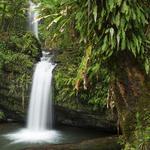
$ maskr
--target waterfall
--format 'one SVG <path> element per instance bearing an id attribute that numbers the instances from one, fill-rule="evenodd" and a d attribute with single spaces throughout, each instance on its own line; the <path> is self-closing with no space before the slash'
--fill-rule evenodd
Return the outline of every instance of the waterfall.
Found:
<path id="1" fill-rule="evenodd" d="M 43 52 L 43 57 L 42 57 L 40 62 L 36 64 L 35 73 L 34 71 L 33 80 L 31 94 L 29 107 L 27 124 L 27 128 L 31 130 L 44 130 L 48 128 L 52 128 L 52 87 L 52 72 L 55 66 L 55 65 L 50 62 L 49 63 L 49 58 L 45 52 Z"/>
<path id="2" fill-rule="evenodd" d="M 52 99 L 52 72 L 56 65 L 51 62 L 51 59 L 48 52 L 42 52 L 43 56 L 41 57 L 41 61 L 36 64 L 34 74 L 33 76 L 32 87 L 30 98 L 27 121 L 27 127 L 15 133 L 5 135 L 8 139 L 13 140 L 16 142 L 14 143 L 21 142 L 29 142 L 33 143 L 42 142 L 48 142 L 55 141 L 59 139 L 59 135 L 57 131 L 53 130 L 52 129 L 53 120 Z M 29 23 L 31 31 L 33 32 L 36 37 L 37 39 L 38 37 L 38 22 L 34 20 L 37 18 L 38 14 L 35 10 L 37 6 L 33 2 L 29 1 L 30 6 L 29 11 Z"/>
<path id="3" fill-rule="evenodd" d="M 27 124 L 27 128 L 31 130 L 35 130 L 37 131 L 44 130 L 48 128 L 52 128 L 52 83 L 52 72 L 55 66 L 50 62 L 49 61 L 48 53 L 44 52 L 43 51 L 43 56 L 41 59 L 41 61 L 36 64 L 35 73 L 34 71 L 33 80 L 31 94 L 30 98 L 30 102 L 29 106 Z M 29 0 L 29 29 L 33 32 L 37 39 L 38 39 L 38 21 L 36 21 L 36 20 L 38 16 L 38 12 L 36 9 L 38 6 L 31 1 Z"/>
<path id="4" fill-rule="evenodd" d="M 41 61 L 36 64 L 34 73 L 33 78 L 30 100 L 28 112 L 27 127 L 15 133 L 5 135 L 8 139 L 13 140 L 14 140 L 15 143 L 22 142 L 38 143 L 39 142 L 50 142 L 59 140 L 59 136 L 60 134 L 56 131 L 52 129 L 53 118 L 52 107 L 52 72 L 56 65 L 52 63 L 51 64 L 51 59 L 48 54 L 49 53 L 43 52 L 43 57 L 42 55 Z"/>
<path id="5" fill-rule="evenodd" d="M 32 33 L 33 31 L 33 33 L 38 40 L 38 21 L 36 21 L 38 17 L 38 11 L 36 9 L 38 6 L 31 1 L 29 0 L 29 9 L 28 13 L 29 23 L 29 29 Z"/>

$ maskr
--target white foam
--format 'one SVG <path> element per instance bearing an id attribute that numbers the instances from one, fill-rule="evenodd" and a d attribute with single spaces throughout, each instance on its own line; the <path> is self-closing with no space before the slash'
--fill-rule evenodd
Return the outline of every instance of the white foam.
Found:
<path id="1" fill-rule="evenodd" d="M 12 143 L 55 143 L 59 141 L 61 137 L 61 135 L 58 131 L 52 130 L 35 131 L 34 131 L 27 129 L 23 129 L 17 132 L 5 135 L 3 136 L 12 141 Z"/>

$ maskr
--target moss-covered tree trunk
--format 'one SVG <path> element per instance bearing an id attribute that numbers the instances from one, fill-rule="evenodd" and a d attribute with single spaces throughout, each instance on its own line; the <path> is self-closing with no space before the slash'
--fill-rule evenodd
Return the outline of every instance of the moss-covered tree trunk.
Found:
<path id="1" fill-rule="evenodd" d="M 149 78 L 145 73 L 145 72 L 140 66 L 140 62 L 137 62 L 135 58 L 131 54 L 127 53 L 122 53 L 118 58 L 118 65 L 116 69 L 116 76 L 115 81 L 113 85 L 113 89 L 115 97 L 115 102 L 118 113 L 119 120 L 123 135 L 126 143 L 132 143 L 135 139 L 134 133 L 135 133 L 137 122 L 136 114 L 139 113 L 141 117 L 141 124 L 143 128 L 148 126 L 149 125 L 150 125 L 147 118 L 150 116 L 150 82 Z"/>

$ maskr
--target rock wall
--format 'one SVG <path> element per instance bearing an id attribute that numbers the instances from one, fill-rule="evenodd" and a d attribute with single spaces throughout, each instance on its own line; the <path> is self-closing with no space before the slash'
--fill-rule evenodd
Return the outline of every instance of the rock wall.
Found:
<path id="1" fill-rule="evenodd" d="M 100 129 L 104 131 L 111 132 L 117 132 L 116 129 L 116 120 L 109 111 L 97 112 L 81 110 L 77 109 L 78 110 L 68 109 L 68 108 L 56 105 L 55 108 L 55 113 L 54 111 L 55 117 L 55 122 L 57 126 L 57 124 L 66 125 L 79 127 L 90 128 L 96 128 Z"/>

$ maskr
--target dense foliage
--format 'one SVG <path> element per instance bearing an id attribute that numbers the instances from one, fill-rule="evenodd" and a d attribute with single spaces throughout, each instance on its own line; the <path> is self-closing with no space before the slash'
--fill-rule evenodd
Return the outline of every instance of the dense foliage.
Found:
<path id="1" fill-rule="evenodd" d="M 35 3 L 39 3 L 37 10 L 40 14 L 36 21 L 39 21 L 40 39 L 44 49 L 55 51 L 56 55 L 55 60 L 58 64 L 54 73 L 55 85 L 55 102 L 59 104 L 70 106 L 75 109 L 81 106 L 86 107 L 92 106 L 92 109 L 106 108 L 106 102 L 114 109 L 114 101 L 109 102 L 115 92 L 111 88 L 111 83 L 117 79 L 123 79 L 127 80 L 125 73 L 129 73 L 128 72 L 118 73 L 118 71 L 124 56 L 130 56 L 129 58 L 134 60 L 137 64 L 135 68 L 130 70 L 132 67 L 132 61 L 126 62 L 126 65 L 131 65 L 128 69 L 130 73 L 136 71 L 139 81 L 142 74 L 148 79 L 148 85 L 149 83 L 150 61 L 150 0 L 144 0 L 75 0 L 34 0 Z M 7 100 L 0 101 L 6 106 L 12 104 L 15 108 L 16 102 L 16 98 L 12 100 L 10 96 L 15 94 L 20 98 L 21 96 L 23 108 L 28 86 L 31 80 L 31 75 L 34 62 L 36 61 L 39 54 L 39 50 L 40 46 L 37 40 L 31 33 L 27 32 L 26 23 L 27 25 L 27 13 L 28 1 L 20 0 L 1 0 L 0 5 L 0 29 L 1 33 L 0 38 L 0 79 L 6 79 L 4 82 L 0 83 L 0 96 L 4 99 L 4 94 L 7 95 Z M 134 139 L 132 142 L 123 140 L 126 150 L 135 149 L 148 149 L 150 139 L 149 134 L 150 131 L 148 123 L 150 120 L 148 107 L 146 108 L 144 114 L 139 114 L 142 112 L 136 112 L 135 122 L 131 123 L 136 125 L 133 135 Z M 128 93 L 123 87 L 127 87 L 122 84 L 122 89 L 123 96 Z M 149 106 L 143 96 L 143 107 Z M 0 112 L 0 119 L 4 116 L 3 112 Z M 137 67 L 142 68 L 142 73 L 138 73 L 140 72 Z M 139 90 L 147 91 L 146 86 L 144 88 Z M 125 81 L 128 87 L 129 82 Z M 137 87 L 141 87 L 137 83 Z M 9 83 L 6 81 L 12 81 Z M 140 108 L 136 110 L 142 110 Z M 143 122 L 145 123 L 143 127 Z"/>
<path id="2" fill-rule="evenodd" d="M 95 72 L 90 70 L 90 66 L 94 67 L 100 65 L 99 62 L 103 62 L 118 54 L 120 52 L 127 51 L 131 52 L 134 56 L 143 60 L 147 74 L 149 71 L 149 52 L 148 54 L 149 42 L 148 35 L 147 35 L 149 28 L 148 24 L 149 10 L 149 1 L 145 1 L 143 2 L 135 0 L 134 2 L 129 0 L 127 1 L 122 0 L 118 0 L 96 1 L 85 0 L 81 1 L 73 0 L 64 0 L 60 1 L 51 1 L 50 3 L 47 1 L 43 1 L 44 5 L 43 13 L 49 14 L 42 17 L 43 18 L 47 18 L 49 23 L 47 27 L 49 30 L 53 40 L 65 37 L 61 35 L 67 34 L 68 28 L 71 33 L 69 35 L 74 37 L 73 42 L 80 44 L 80 46 L 83 46 L 83 51 L 85 51 L 85 55 L 83 59 L 78 73 L 85 72 L 88 74 Z"/>
<path id="3" fill-rule="evenodd" d="M 138 67 L 143 68 L 145 76 L 149 76 L 150 66 L 150 55 L 149 51 L 150 47 L 150 26 L 149 22 L 150 10 L 150 4 L 149 0 L 139 1 L 141 0 L 100 0 L 102 1 L 94 0 L 81 0 L 83 1 L 75 0 L 54 0 L 50 2 L 47 0 L 42 0 L 40 7 L 42 11 L 39 20 L 44 20 L 45 26 L 49 32 L 50 40 L 45 44 L 49 44 L 52 47 L 63 47 L 67 48 L 73 47 L 76 52 L 80 55 L 80 65 L 76 66 L 77 70 L 76 76 L 74 75 L 75 71 L 71 73 L 75 68 L 66 70 L 72 74 L 67 76 L 66 72 L 62 74 L 60 71 L 55 78 L 59 81 L 57 87 L 61 87 L 59 91 L 61 90 L 65 97 L 66 93 L 71 93 L 70 88 L 75 90 L 77 96 L 80 92 L 82 97 L 86 97 L 82 99 L 90 99 L 90 95 L 93 99 L 92 102 L 96 101 L 94 105 L 99 103 L 101 101 L 96 99 L 105 99 L 105 103 L 108 89 L 108 82 L 111 88 L 110 82 L 116 79 L 123 79 L 124 74 L 122 74 L 122 78 L 117 74 L 118 66 L 120 67 L 121 58 L 124 61 L 124 56 L 136 61 Z M 132 123 L 137 126 L 130 141 L 126 139 L 125 143 L 129 142 L 124 149 L 149 149 L 149 136 L 147 136 L 149 132 L 148 122 L 149 118 L 145 122 L 145 127 L 139 128 L 139 123 Z M 112 98 L 112 92 L 109 88 L 108 98 Z M 68 91 L 65 87 L 66 92 L 62 90 L 63 85 L 68 88 Z M 131 122 L 127 121 L 127 122 L 131 128 Z M 99 91 L 102 91 L 104 97 L 101 95 Z M 143 120 L 138 121 L 143 125 Z M 123 82 L 122 84 L 122 93 L 123 95 Z M 131 116 L 133 120 L 135 117 L 135 112 L 133 117 Z M 66 76 L 66 80 L 64 80 L 63 76 Z M 132 66 L 129 62 L 125 63 Z M 149 114 L 149 112 L 146 108 L 147 114 Z M 148 118 L 148 115 L 142 118 Z M 119 109 L 122 108 L 120 103 Z M 105 81 L 103 80 L 103 76 L 105 77 Z M 141 101 L 137 97 L 137 101 Z M 125 110 L 129 110 L 128 106 Z M 143 139 L 140 138 L 143 134 Z M 142 101 L 145 103 L 146 99 Z M 127 118 L 121 118 L 125 120 Z M 126 97 L 125 98 L 125 104 L 126 102 Z"/>
<path id="4" fill-rule="evenodd" d="M 11 0 L 13 1 L 7 0 L 1 0 L 0 3 L 0 28 L 1 32 L 9 32 L 18 31 L 22 32 L 26 27 L 26 8 L 25 10 L 27 2 L 28 1 L 22 0 Z"/>
<path id="5" fill-rule="evenodd" d="M 75 90 L 75 85 L 77 73 L 77 70 L 79 66 L 79 62 L 81 61 L 81 50 L 77 50 L 77 49 L 72 48 L 70 49 L 65 49 L 62 54 L 58 54 L 56 58 L 58 65 L 54 73 L 55 83 L 55 92 L 54 90 L 55 101 L 59 104 L 65 105 L 74 108 L 82 107 L 84 108 L 90 106 L 94 109 L 101 109 L 105 107 L 106 105 L 106 100 L 108 89 L 108 85 L 109 77 L 107 73 L 107 70 L 103 68 L 100 73 L 99 72 L 100 77 L 97 76 L 97 80 L 87 83 L 91 86 L 87 89 L 81 89 L 78 91 Z M 63 50 L 58 50 L 61 51 Z"/>
<path id="6" fill-rule="evenodd" d="M 1 79 L 0 86 L 0 105 L 6 106 L 4 107 L 11 110 L 20 111 L 24 111 L 26 100 L 28 96 L 28 91 L 31 80 L 32 70 L 34 64 L 36 60 L 39 56 L 40 46 L 37 40 L 32 34 L 32 33 L 27 32 L 27 5 L 28 7 L 27 1 L 18 0 L 12 1 L 7 0 L 1 1 L 0 2 L 0 35 L 0 81 Z"/>
<path id="7" fill-rule="evenodd" d="M 150 57 L 149 52 L 150 43 L 149 40 L 149 24 L 148 24 L 150 12 L 148 8 L 149 4 L 149 1 L 143 1 L 145 2 L 138 1 L 132 2 L 134 1 L 114 0 L 100 1 L 92 0 L 94 1 L 86 0 L 81 1 L 73 0 L 63 0 L 59 1 L 55 0 L 52 1 L 42 0 L 40 6 L 41 14 L 38 20 L 43 20 L 44 28 L 48 31 L 46 36 L 48 40 L 45 42 L 45 46 L 56 48 L 71 48 L 75 49 L 74 53 L 79 53 L 81 62 L 79 66 L 76 66 L 77 72 L 75 78 L 73 78 L 71 83 L 75 88 L 77 92 L 90 90 L 97 86 L 93 83 L 97 83 L 100 85 L 99 81 L 101 81 L 108 90 L 108 86 L 106 86 L 110 78 L 114 78 L 114 74 L 116 66 L 115 61 L 120 53 L 125 52 L 133 54 L 135 58 L 139 60 L 145 69 L 148 74 L 149 72 Z M 97 96 L 94 100 L 104 95 L 106 101 L 107 93 L 105 89 L 103 94 Z M 103 76 L 108 76 L 106 82 L 99 78 Z M 103 85 L 97 88 L 99 89 L 101 87 L 103 90 Z M 72 78 L 68 74 L 69 79 Z M 96 88 L 93 89 L 96 91 Z M 100 101 L 97 101 L 98 104 Z M 93 91 L 89 93 L 93 93 Z"/>

